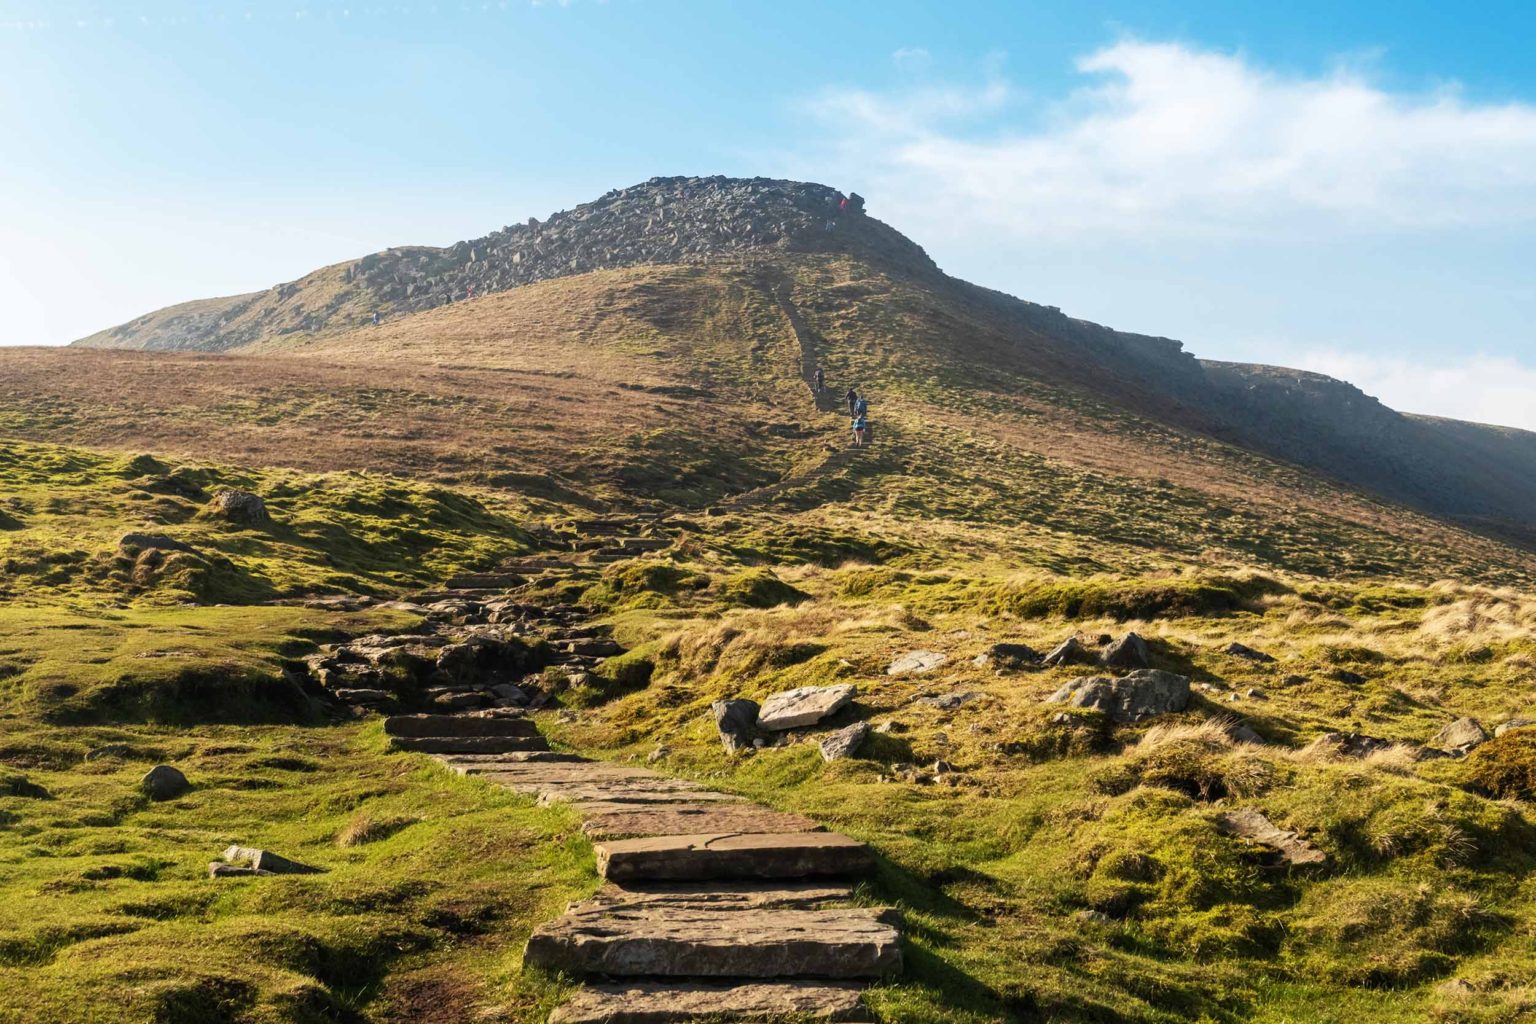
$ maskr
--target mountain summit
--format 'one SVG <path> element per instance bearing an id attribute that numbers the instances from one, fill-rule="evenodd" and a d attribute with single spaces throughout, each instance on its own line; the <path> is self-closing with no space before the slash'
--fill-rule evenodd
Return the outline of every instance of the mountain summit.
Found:
<path id="1" fill-rule="evenodd" d="M 829 186 L 763 178 L 669 177 L 610 192 L 593 202 L 445 248 L 399 247 L 326 268 L 260 293 L 177 305 L 77 342 L 89 348 L 229 353 L 259 359 L 259 367 L 197 362 L 185 372 L 211 381 L 207 410 L 186 427 L 196 437 L 239 408 L 224 393 L 285 392 L 231 426 L 237 458 L 252 458 L 252 423 L 269 423 L 291 433 L 309 423 L 317 438 L 258 457 L 292 461 L 302 445 L 317 443 L 337 457 L 347 436 L 355 464 L 417 469 L 422 452 L 383 454 L 389 431 L 326 429 L 337 417 L 374 409 L 392 425 L 440 409 L 441 424 L 417 428 L 411 446 L 433 445 L 430 464 L 539 472 L 554 467 L 534 426 L 589 445 L 579 477 L 612 454 L 613 486 L 629 495 L 694 503 L 719 497 L 723 481 L 762 482 L 775 474 L 763 436 L 786 437 L 807 428 L 773 420 L 804 400 L 813 369 L 904 399 L 901 411 L 918 419 L 967 415 L 975 432 L 1029 429 L 1018 441 L 1028 451 L 1099 463 L 1157 479 L 1171 478 L 1191 450 L 1162 445 L 1134 456 L 1130 440 L 1170 430 L 1279 461 L 1253 478 L 1272 480 L 1296 467 L 1321 476 L 1313 490 L 1364 492 L 1533 549 L 1536 541 L 1536 434 L 1401 414 L 1339 380 L 1282 368 L 1200 361 L 1174 340 L 1118 331 L 947 276 L 913 241 L 864 212 L 862 199 Z M 105 412 L 126 401 L 142 419 L 142 389 L 121 361 L 96 402 L 61 393 L 68 440 L 121 443 L 121 419 Z M 700 402 L 676 410 L 665 453 L 651 432 L 667 418 L 629 395 L 640 380 L 668 395 L 735 395 L 730 423 Z M 507 377 L 442 378 L 447 367 L 529 375 L 525 389 L 547 388 L 551 402 L 508 420 L 494 403 Z M 379 399 L 410 379 L 432 397 L 395 397 L 399 411 L 384 413 Z M 559 401 L 583 404 L 599 393 L 602 414 L 567 422 Z M 664 484 L 657 463 L 684 465 L 702 451 L 713 460 Z M 42 366 L 24 386 L 47 391 L 59 370 Z M 317 384 L 321 366 L 350 367 L 346 381 Z M 1094 437 L 1064 446 L 1090 410 Z M 385 365 L 393 371 L 381 382 L 360 379 Z M 479 401 L 474 420 L 448 414 Z M 310 408 L 323 387 L 331 388 L 324 410 Z M 360 395 L 347 406 L 335 396 L 354 387 Z M 634 434 L 612 433 L 615 420 L 631 423 Z"/>
<path id="2" fill-rule="evenodd" d="M 393 248 L 321 270 L 262 292 L 175 305 L 75 342 L 85 347 L 221 351 L 288 334 L 329 332 L 370 323 L 375 310 L 387 316 L 416 312 L 548 279 L 644 264 L 686 264 L 758 253 L 847 253 L 908 273 L 937 275 L 937 268 L 918 245 L 862 211 L 862 200 L 824 185 L 763 178 L 739 179 L 716 177 L 656 177 L 633 187 L 613 190 L 595 201 L 442 248 L 411 246 Z"/>

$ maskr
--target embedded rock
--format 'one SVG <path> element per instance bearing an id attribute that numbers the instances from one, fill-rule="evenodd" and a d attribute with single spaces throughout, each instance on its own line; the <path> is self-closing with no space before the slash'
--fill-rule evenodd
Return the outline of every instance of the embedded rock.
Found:
<path id="1" fill-rule="evenodd" d="M 1271 663 L 1276 660 L 1273 656 L 1237 642 L 1233 642 L 1223 649 L 1225 654 L 1260 663 Z"/>
<path id="2" fill-rule="evenodd" d="M 119 541 L 119 546 L 125 553 L 134 554 L 150 550 L 189 552 L 194 550 L 191 545 L 162 534 L 140 533 L 125 534 Z"/>
<path id="3" fill-rule="evenodd" d="M 983 661 L 1001 669 L 1016 669 L 1037 666 L 1042 662 L 1042 656 L 1028 645 L 1020 643 L 996 643 L 991 646 L 979 661 Z"/>
<path id="4" fill-rule="evenodd" d="M 836 731 L 821 740 L 819 744 L 820 753 L 824 760 L 829 762 L 853 756 L 868 736 L 870 728 L 867 722 L 858 722 Z"/>
<path id="5" fill-rule="evenodd" d="M 218 518 L 249 527 L 263 527 L 271 524 L 271 518 L 262 498 L 254 494 L 238 490 L 229 489 L 216 492 L 205 509 L 205 515 L 214 518 Z"/>
<path id="6" fill-rule="evenodd" d="M 758 729 L 777 731 L 813 725 L 840 710 L 851 702 L 857 690 L 851 683 L 828 687 L 803 687 L 777 693 L 769 697 L 763 704 L 757 718 Z"/>
<path id="7" fill-rule="evenodd" d="M 1108 667 L 1131 669 L 1144 669 L 1150 667 L 1150 654 L 1146 641 L 1136 633 L 1130 632 L 1120 639 L 1111 642 L 1100 654 L 1100 662 Z"/>
<path id="8" fill-rule="evenodd" d="M 1094 664 L 1097 660 L 1097 655 L 1083 644 L 1075 635 L 1062 642 L 1041 660 L 1045 666 L 1055 667 L 1073 664 Z"/>
<path id="9" fill-rule="evenodd" d="M 948 656 L 942 653 L 924 650 L 914 650 L 896 659 L 887 667 L 887 675 L 894 676 L 923 673 L 932 670 L 948 660 Z"/>
<path id="10" fill-rule="evenodd" d="M 751 749 L 760 707 L 756 702 L 743 699 L 715 701 L 711 706 L 718 732 L 727 753 L 733 754 L 744 749 Z"/>
<path id="11" fill-rule="evenodd" d="M 1095 709 L 1103 712 L 1116 722 L 1125 723 L 1138 721 L 1151 716 L 1185 710 L 1190 695 L 1189 678 L 1159 670 L 1141 669 L 1120 678 L 1102 677 L 1086 677 L 1068 682 L 1047 699 L 1046 703 L 1065 703 L 1073 707 Z"/>
<path id="12" fill-rule="evenodd" d="M 1256 809 L 1245 808 L 1222 813 L 1218 818 L 1218 823 L 1229 833 L 1278 851 L 1282 859 L 1287 863 L 1295 865 L 1321 864 L 1327 862 L 1327 855 L 1300 837 L 1296 832 L 1278 828 Z"/>
<path id="13" fill-rule="evenodd" d="M 1448 724 L 1437 732 L 1427 745 L 1440 750 L 1463 752 L 1487 741 L 1489 737 L 1485 730 L 1474 718 L 1462 717 Z"/>
<path id="14" fill-rule="evenodd" d="M 224 861 L 234 865 L 244 865 L 254 869 L 257 873 L 272 874 L 311 874 L 320 873 L 322 869 L 299 863 L 265 850 L 232 845 L 223 852 Z"/>
<path id="15" fill-rule="evenodd" d="M 168 765 L 156 765 L 141 779 L 140 787 L 150 798 L 157 801 L 171 799 L 182 794 L 190 788 L 190 783 L 180 770 Z"/>
<path id="16" fill-rule="evenodd" d="M 1393 743 L 1387 740 L 1356 733 L 1329 732 L 1324 734 L 1310 744 L 1307 750 L 1326 749 L 1339 756 L 1360 759 L 1392 747 Z"/>
<path id="17" fill-rule="evenodd" d="M 1513 729 L 1536 727 L 1536 719 L 1524 718 L 1517 717 L 1508 720 L 1495 727 L 1494 736 L 1498 737 Z"/>

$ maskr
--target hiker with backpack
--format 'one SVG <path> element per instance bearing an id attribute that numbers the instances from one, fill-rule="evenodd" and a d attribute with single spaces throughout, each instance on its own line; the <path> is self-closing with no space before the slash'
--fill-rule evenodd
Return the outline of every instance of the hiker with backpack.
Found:
<path id="1" fill-rule="evenodd" d="M 845 396 L 848 406 L 850 417 L 856 413 L 856 405 L 859 400 L 858 394 L 854 388 L 850 386 Z"/>
<path id="2" fill-rule="evenodd" d="M 814 394 L 819 397 L 825 390 L 825 377 L 824 370 L 818 366 L 815 370 L 813 376 L 814 385 L 813 386 Z"/>
<path id="3" fill-rule="evenodd" d="M 860 448 L 865 447 L 867 443 L 868 425 L 867 419 L 863 415 L 854 417 L 852 424 L 853 443 L 851 447 Z"/>

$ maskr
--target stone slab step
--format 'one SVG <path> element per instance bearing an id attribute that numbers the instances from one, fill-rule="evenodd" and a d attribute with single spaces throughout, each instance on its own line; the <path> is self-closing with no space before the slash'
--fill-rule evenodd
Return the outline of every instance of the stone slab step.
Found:
<path id="1" fill-rule="evenodd" d="M 858 983 L 773 981 L 730 984 L 643 982 L 595 985 L 578 990 L 568 1002 L 549 1017 L 550 1024 L 677 1024 L 701 1020 L 728 1022 L 803 1020 L 812 1021 L 874 1021 L 862 1005 Z"/>
<path id="2" fill-rule="evenodd" d="M 850 885 L 828 882 L 785 881 L 756 883 L 682 882 L 619 885 L 607 883 L 585 903 L 589 906 L 603 905 L 618 911 L 670 907 L 684 909 L 816 909 L 850 902 L 853 890 Z"/>
<path id="3" fill-rule="evenodd" d="M 562 917 L 537 928 L 527 942 L 525 964 L 581 976 L 606 976 L 616 978 L 821 978 L 839 980 L 880 978 L 900 972 L 902 957 L 897 929 L 884 912 L 861 908 L 808 910 L 786 909 L 697 910 L 666 905 L 616 910 L 602 903 L 579 904 Z"/>
<path id="4" fill-rule="evenodd" d="M 599 874 L 611 881 L 798 878 L 817 877 L 857 877 L 868 873 L 874 867 L 873 855 L 866 845 L 845 835 L 828 832 L 799 832 L 791 833 L 732 833 L 664 836 L 605 841 L 595 844 Z"/>
<path id="5" fill-rule="evenodd" d="M 527 581 L 526 576 L 513 572 L 501 572 L 497 573 L 467 573 L 452 577 L 445 584 L 445 589 L 456 590 L 488 590 L 509 589 L 524 585 Z"/>
<path id="6" fill-rule="evenodd" d="M 404 737 L 525 737 L 540 735 L 532 719 L 500 714 L 494 717 L 485 716 L 414 714 L 389 717 L 385 720 L 384 729 L 386 735 Z"/>
<path id="7" fill-rule="evenodd" d="M 691 803 L 661 807 L 625 808 L 587 812 L 583 831 L 595 840 L 712 833 L 779 833 L 824 831 L 817 822 L 796 814 L 775 811 L 753 804 L 713 804 Z"/>
<path id="8" fill-rule="evenodd" d="M 423 737 L 395 736 L 390 739 L 391 750 L 438 754 L 495 754 L 519 751 L 548 751 L 547 743 L 541 735 L 529 736 Z"/>
<path id="9" fill-rule="evenodd" d="M 508 752 L 497 754 L 438 755 L 438 760 L 458 774 L 472 776 L 494 773 L 516 768 L 529 762 L 574 762 L 584 760 L 576 755 L 545 750 Z"/>
<path id="10" fill-rule="evenodd" d="M 689 805 L 705 802 L 719 804 L 745 803 L 744 797 L 701 790 L 680 790 L 658 789 L 646 784 L 638 786 L 619 783 L 604 785 L 556 787 L 541 791 L 538 797 L 539 804 L 572 803 L 585 815 L 599 808 L 607 810 L 617 806 L 662 806 Z"/>

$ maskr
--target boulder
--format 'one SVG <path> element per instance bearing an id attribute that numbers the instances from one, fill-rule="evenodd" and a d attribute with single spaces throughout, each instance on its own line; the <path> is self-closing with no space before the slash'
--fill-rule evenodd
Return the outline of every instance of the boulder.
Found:
<path id="1" fill-rule="evenodd" d="M 260 528 L 271 524 L 271 518 L 262 498 L 249 492 L 227 488 L 215 493 L 204 510 L 208 517 L 222 519 L 245 526 Z"/>
<path id="2" fill-rule="evenodd" d="M 731 699 L 713 702 L 711 708 L 719 735 L 727 753 L 732 754 L 745 749 L 751 749 L 758 719 L 759 707 L 756 702 L 744 699 Z"/>
<path id="3" fill-rule="evenodd" d="M 1043 665 L 1054 667 L 1076 664 L 1092 664 L 1097 662 L 1097 655 L 1083 644 L 1075 635 L 1064 641 L 1047 654 L 1042 660 Z"/>
<path id="4" fill-rule="evenodd" d="M 868 736 L 870 728 L 867 722 L 858 722 L 836 731 L 822 739 L 819 744 L 820 753 L 824 760 L 829 762 L 853 756 Z"/>
<path id="5" fill-rule="evenodd" d="M 166 765 L 156 765 L 141 779 L 140 787 L 151 799 L 159 801 L 175 798 L 190 789 L 190 784 L 185 775 L 177 768 Z"/>
<path id="6" fill-rule="evenodd" d="M 1146 641 L 1136 633 L 1132 632 L 1117 640 L 1113 641 L 1103 649 L 1100 655 L 1100 662 L 1109 667 L 1131 669 L 1144 669 L 1150 667 L 1150 653 Z"/>
<path id="7" fill-rule="evenodd" d="M 1392 741 L 1357 733 L 1330 732 L 1323 734 L 1306 749 L 1328 749 L 1339 756 L 1351 758 L 1363 758 L 1393 746 Z"/>
<path id="8" fill-rule="evenodd" d="M 1495 727 L 1494 733 L 1495 737 L 1503 736 L 1506 732 L 1514 729 L 1536 727 L 1536 719 L 1516 717 L 1508 720 Z"/>
<path id="9" fill-rule="evenodd" d="M 993 645 L 978 659 L 979 663 L 990 664 L 999 669 L 1018 669 L 1038 666 L 1042 660 L 1042 656 L 1032 648 L 1022 643 L 998 643 Z"/>
<path id="10" fill-rule="evenodd" d="M 1283 861 L 1294 865 L 1320 864 L 1327 862 L 1327 855 L 1300 837 L 1296 832 L 1278 828 L 1256 809 L 1246 808 L 1221 813 L 1217 818 L 1218 824 L 1229 833 L 1278 851 Z"/>
<path id="11" fill-rule="evenodd" d="M 1444 726 L 1430 740 L 1428 745 L 1437 749 L 1449 751 L 1465 751 L 1487 741 L 1489 737 L 1485 730 L 1474 718 L 1462 717 Z"/>
<path id="12" fill-rule="evenodd" d="M 802 687 L 774 694 L 763 703 L 757 718 L 758 729 L 777 731 L 814 725 L 851 703 L 857 689 L 851 683 L 827 687 Z"/>
<path id="13" fill-rule="evenodd" d="M 896 659 L 887 667 L 887 675 L 894 676 L 925 673 L 948 661 L 948 656 L 942 653 L 924 650 L 914 650 Z"/>
<path id="14" fill-rule="evenodd" d="M 926 704 L 944 711 L 954 710 L 986 695 L 975 691 L 964 691 L 946 694 L 925 696 L 917 698 L 916 702 Z"/>
<path id="15" fill-rule="evenodd" d="M 1189 678 L 1160 670 L 1141 669 L 1120 678 L 1102 677 L 1085 677 L 1068 682 L 1047 699 L 1046 703 L 1065 703 L 1071 706 L 1102 711 L 1116 722 L 1126 723 L 1161 714 L 1182 711 L 1188 704 L 1190 693 Z"/>
<path id="16" fill-rule="evenodd" d="M 1276 659 L 1270 655 L 1234 641 L 1225 648 L 1224 652 L 1229 655 L 1260 663 L 1273 663 Z"/>
<path id="17" fill-rule="evenodd" d="M 309 874 L 320 873 L 321 869 L 293 861 L 265 850 L 231 845 L 223 853 L 224 860 L 230 864 L 247 866 L 259 873 L 270 874 Z"/>

